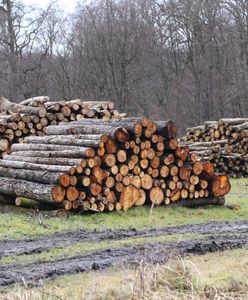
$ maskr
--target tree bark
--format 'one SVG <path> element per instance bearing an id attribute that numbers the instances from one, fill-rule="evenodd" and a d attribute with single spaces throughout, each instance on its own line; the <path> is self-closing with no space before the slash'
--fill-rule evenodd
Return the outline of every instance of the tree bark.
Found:
<path id="1" fill-rule="evenodd" d="M 18 169 L 7 167 L 0 167 L 0 177 L 6 177 L 16 179 L 27 180 L 32 182 L 33 181 L 39 183 L 52 185 L 50 184 L 58 184 L 60 177 L 65 173 L 61 172 L 51 172 L 47 170 L 34 170 L 22 169 Z"/>
<path id="2" fill-rule="evenodd" d="M 61 158 L 53 157 L 55 158 L 43 157 L 30 157 L 18 156 L 19 151 L 18 153 L 14 153 L 11 155 L 4 155 L 4 157 L 2 157 L 6 160 L 13 161 L 30 162 L 28 163 L 39 164 L 52 165 L 71 166 L 76 166 L 80 164 L 81 163 L 81 159 Z"/>
<path id="3" fill-rule="evenodd" d="M 195 208 L 210 205 L 224 205 L 225 203 L 225 198 L 223 197 L 206 197 L 208 198 L 186 199 L 182 199 L 176 202 L 170 204 L 171 207 L 175 207 L 180 206 L 190 208 Z"/>
<path id="4" fill-rule="evenodd" d="M 15 113 L 26 113 L 39 115 L 41 117 L 45 117 L 46 113 L 46 110 L 44 109 L 29 107 L 28 107 L 24 105 L 16 104 L 11 102 L 5 98 L 1 96 L 0 101 L 0 112 L 4 112 L 7 111 Z"/>
<path id="5" fill-rule="evenodd" d="M 1 181 L 0 189 L 0 193 L 6 195 L 18 197 L 18 196 L 32 199 L 40 201 L 40 202 L 49 204 L 53 205 L 54 203 L 51 192 L 53 187 L 52 185 L 48 185 L 36 183 L 24 180 L 19 180 L 17 179 L 0 177 L 0 183 Z"/>
<path id="6" fill-rule="evenodd" d="M 0 160 L 0 166 L 3 167 L 18 169 L 38 170 L 43 170 L 53 172 L 69 172 L 71 166 L 65 166 L 53 165 L 37 164 L 26 162 L 18 161 Z"/>
<path id="7" fill-rule="evenodd" d="M 41 137 L 37 136 L 30 136 L 25 138 L 24 141 L 29 144 L 44 144 L 63 145 L 77 146 L 92 147 L 102 147 L 105 145 L 104 144 L 101 140 L 102 135 L 52 135 L 48 136 Z"/>

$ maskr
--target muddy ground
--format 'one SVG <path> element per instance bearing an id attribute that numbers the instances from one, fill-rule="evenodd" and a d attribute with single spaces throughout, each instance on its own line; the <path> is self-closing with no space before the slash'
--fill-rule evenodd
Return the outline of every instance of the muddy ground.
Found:
<path id="1" fill-rule="evenodd" d="M 238 248 L 243 247 L 248 245 L 248 235 L 246 234 L 241 236 L 232 235 L 234 236 L 209 237 L 203 240 L 195 240 L 176 242 L 146 244 L 137 246 L 130 246 L 94 252 L 89 255 L 76 256 L 68 259 L 61 259 L 49 262 L 37 262 L 26 264 L 27 265 L 19 264 L 10 265 L 0 268 L 0 286 L 7 286 L 24 280 L 27 282 L 37 283 L 42 280 L 66 274 L 71 274 L 75 273 L 107 268 L 108 267 L 138 263 L 142 260 L 146 263 L 165 263 L 173 254 L 183 256 L 188 254 L 192 254 L 196 255 L 208 252 L 221 251 L 227 249 Z"/>
<path id="2" fill-rule="evenodd" d="M 103 269 L 107 267 L 137 263 L 142 260 L 148 263 L 164 263 L 173 255 L 180 255 L 182 256 L 190 254 L 196 255 L 203 254 L 207 252 L 222 251 L 228 249 L 246 247 L 248 246 L 248 221 L 243 221 L 239 222 L 213 222 L 190 225 L 167 227 L 158 229 L 130 230 L 104 231 L 94 231 L 96 232 L 83 231 L 63 233 L 59 233 L 34 240 L 8 241 L 0 241 L 0 255 L 5 256 L 35 253 L 40 252 L 56 247 L 64 247 L 78 242 L 120 239 L 135 237 L 153 237 L 165 235 L 192 233 L 203 235 L 202 239 L 198 239 L 176 242 L 162 242 L 147 243 L 142 245 L 128 246 L 117 248 L 111 248 L 106 250 L 93 252 L 89 254 L 82 255 L 69 258 L 62 258 L 52 261 L 37 261 L 26 264 L 17 263 L 6 266 L 0 266 L 0 287 L 6 286 L 23 281 L 27 282 L 36 283 L 40 280 L 46 279 L 62 275 L 99 269 Z"/>
<path id="3" fill-rule="evenodd" d="M 41 237 L 37 239 L 13 240 L 6 240 L 0 241 L 0 257 L 35 253 L 39 253 L 55 247 L 63 247 L 81 242 L 93 242 L 105 240 L 116 240 L 128 238 L 143 237 L 156 237 L 164 235 L 182 234 L 186 234 L 190 233 L 195 234 L 223 234 L 232 233 L 237 234 L 244 233 L 248 233 L 248 221 L 238 221 L 234 222 L 212 222 L 189 225 L 174 226 L 155 229 L 145 229 L 143 230 L 127 229 L 111 231 L 112 230 L 96 231 L 88 231 L 82 230 L 63 233 L 58 233 L 51 235 Z"/>

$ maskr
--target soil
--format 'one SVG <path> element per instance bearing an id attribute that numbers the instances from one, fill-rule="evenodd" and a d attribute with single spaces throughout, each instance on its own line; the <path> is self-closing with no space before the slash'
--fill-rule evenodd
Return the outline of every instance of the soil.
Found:
<path id="1" fill-rule="evenodd" d="M 39 280 L 43 280 L 54 277 L 66 274 L 70 274 L 95 270 L 114 266 L 138 264 L 141 260 L 147 263 L 164 263 L 173 255 L 178 255 L 182 256 L 191 254 L 196 255 L 203 254 L 207 252 L 221 251 L 234 248 L 240 248 L 248 245 L 248 234 L 237 235 L 233 234 L 228 236 L 220 236 L 219 234 L 216 236 L 208 237 L 204 239 L 177 242 L 159 243 L 149 243 L 142 245 L 117 248 L 94 252 L 90 254 L 55 260 L 56 261 L 44 262 L 35 262 L 24 265 L 25 264 L 16 264 L 0 267 L 0 286 L 3 287 L 16 283 L 25 281 L 25 283 L 31 282 L 33 284 L 39 283 Z M 202 227 L 199 225 L 194 225 L 192 228 L 199 231 Z M 229 223 L 230 231 L 232 231 L 231 226 Z M 169 232 L 174 229 L 168 228 Z M 222 225 L 225 226 L 226 222 Z"/>
<path id="2" fill-rule="evenodd" d="M 201 223 L 189 225 L 174 226 L 154 229 L 145 229 L 141 230 L 131 229 L 126 229 L 111 231 L 112 230 L 96 231 L 88 231 L 84 230 L 61 233 L 56 233 L 52 235 L 44 236 L 37 239 L 13 240 L 4 240 L 0 241 L 0 257 L 7 256 L 12 256 L 25 254 L 38 253 L 54 248 L 64 247 L 70 245 L 81 242 L 91 242 L 105 240 L 114 240 L 138 237 L 155 237 L 164 235 L 181 234 L 185 234 L 189 233 L 196 234 L 224 234 L 231 233 L 235 234 L 248 233 L 248 221 L 237 221 L 235 222 L 215 222 Z"/>

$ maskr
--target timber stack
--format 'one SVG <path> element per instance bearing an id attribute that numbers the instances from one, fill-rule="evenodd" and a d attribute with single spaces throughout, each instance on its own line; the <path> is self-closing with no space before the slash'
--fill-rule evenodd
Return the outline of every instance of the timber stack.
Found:
<path id="1" fill-rule="evenodd" d="M 232 118 L 234 119 L 227 118 L 216 121 L 207 121 L 201 126 L 186 129 L 187 133 L 181 140 L 182 145 L 186 145 L 190 148 L 190 152 L 194 152 L 204 159 L 209 159 L 213 164 L 216 169 L 220 172 L 225 172 L 234 177 L 248 177 L 248 118 Z"/>
<path id="2" fill-rule="evenodd" d="M 106 120 L 114 119 L 118 120 L 127 116 L 125 113 L 119 113 L 114 107 L 114 103 L 110 101 L 102 101 L 98 102 L 90 101 L 83 101 L 79 99 L 70 101 L 50 102 L 48 96 L 42 96 L 24 100 L 24 101 L 18 104 L 13 103 L 2 97 L 0 99 L 0 158 L 3 153 L 9 153 L 11 144 L 23 142 L 23 139 L 27 136 L 45 136 L 47 126 L 52 125 L 56 125 L 62 123 L 66 123 L 77 120 L 80 120 L 84 118 L 94 118 Z"/>
<path id="3" fill-rule="evenodd" d="M 200 161 L 195 153 L 190 153 L 189 148 L 180 146 L 176 137 L 178 128 L 173 121 L 154 121 L 144 118 L 129 118 L 118 120 L 81 119 L 80 121 L 48 126 L 44 137 L 38 136 L 29 136 L 24 139 L 24 143 L 11 145 L 11 155 L 5 155 L 3 160 L 0 160 L 0 194 L 18 198 L 18 205 L 21 205 L 20 197 L 31 199 L 45 205 L 56 207 L 63 207 L 69 210 L 91 211 L 96 212 L 119 210 L 126 210 L 133 206 L 148 204 L 157 205 L 178 203 L 185 199 L 193 199 L 199 205 L 203 203 L 214 204 L 216 200 L 228 193 L 230 189 L 229 176 L 222 174 L 215 174 L 213 164 L 208 161 Z"/>

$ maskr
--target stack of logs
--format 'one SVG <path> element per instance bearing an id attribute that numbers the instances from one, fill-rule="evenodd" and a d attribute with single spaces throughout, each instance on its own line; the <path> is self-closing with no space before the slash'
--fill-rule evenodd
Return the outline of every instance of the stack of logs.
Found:
<path id="1" fill-rule="evenodd" d="M 127 116 L 114 109 L 114 103 L 109 101 L 103 101 L 99 102 L 76 100 L 69 101 L 49 102 L 49 98 L 45 96 L 42 97 L 37 97 L 25 100 L 19 104 L 15 104 L 2 97 L 0 101 L 0 157 L 2 153 L 9 153 L 11 144 L 18 142 L 23 142 L 23 139 L 27 136 L 33 135 L 38 136 L 44 136 L 46 131 L 46 127 L 50 125 L 56 125 L 62 123 L 66 123 L 77 120 L 80 120 L 84 118 L 94 118 L 106 120 L 114 119 L 115 121 Z"/>
<path id="2" fill-rule="evenodd" d="M 216 169 L 220 172 L 225 172 L 234 177 L 248 177 L 248 118 L 234 118 L 232 119 L 221 119 L 217 121 L 208 121 L 204 122 L 204 125 L 187 129 L 187 133 L 182 139 L 182 145 L 187 145 L 190 149 L 191 152 L 196 152 L 201 157 L 205 159 L 209 159 L 213 164 Z"/>
<path id="3" fill-rule="evenodd" d="M 207 199 L 213 204 L 216 197 L 222 197 L 230 191 L 230 184 L 227 175 L 216 175 L 212 164 L 208 161 L 200 161 L 195 153 L 190 153 L 189 148 L 179 146 L 177 136 L 177 127 L 173 121 L 153 121 L 145 118 L 128 118 L 117 121 L 105 121 L 94 119 L 86 119 L 68 124 L 47 127 L 45 137 L 32 136 L 24 138 L 24 143 L 12 145 L 12 153 L 0 161 L 0 193 L 14 197 L 18 196 L 27 198 L 49 206 L 64 207 L 68 210 L 74 209 L 84 211 L 101 211 L 126 210 L 133 205 L 137 206 L 149 203 L 155 205 L 175 203 L 182 199 L 196 199 L 199 204 Z M 19 197 L 17 205 L 21 204 Z"/>

